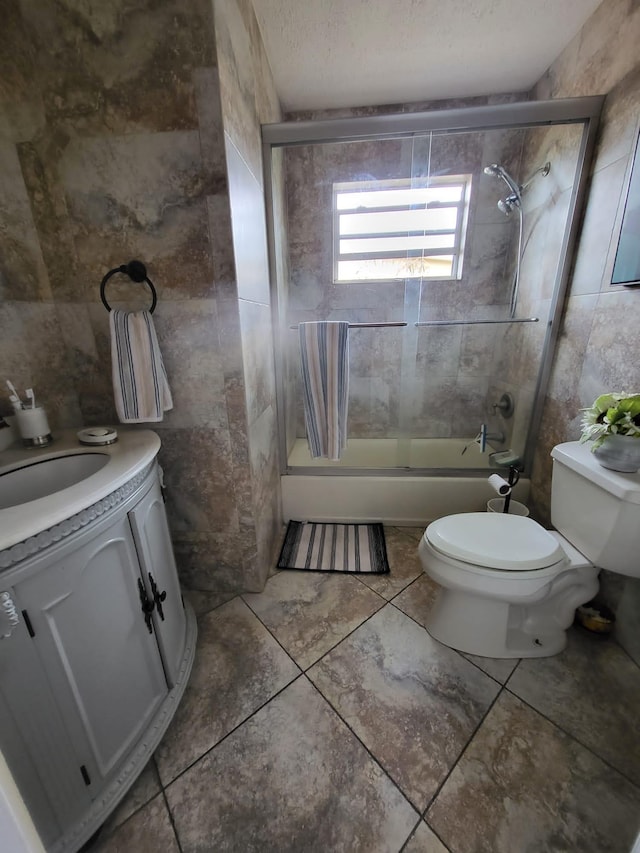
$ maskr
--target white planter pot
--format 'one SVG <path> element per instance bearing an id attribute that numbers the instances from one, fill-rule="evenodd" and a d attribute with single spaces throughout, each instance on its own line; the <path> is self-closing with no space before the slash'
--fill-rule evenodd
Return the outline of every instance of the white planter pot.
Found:
<path id="1" fill-rule="evenodd" d="M 603 443 L 593 451 L 599 463 L 604 467 L 618 472 L 631 473 L 640 470 L 640 437 L 621 435 L 610 435 L 605 437 Z"/>

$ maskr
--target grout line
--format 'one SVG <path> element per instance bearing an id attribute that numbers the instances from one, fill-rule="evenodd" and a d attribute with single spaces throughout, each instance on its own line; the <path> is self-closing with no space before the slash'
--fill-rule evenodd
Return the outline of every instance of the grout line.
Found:
<path id="1" fill-rule="evenodd" d="M 179 852 L 183 853 L 183 849 L 174 819 L 173 814 L 168 801 L 165 789 L 162 787 L 162 794 L 169 818 L 174 834 Z"/>
<path id="2" fill-rule="evenodd" d="M 163 788 L 157 768 L 154 755 L 153 753 L 152 756 L 124 795 L 116 804 L 108 814 L 101 825 L 95 832 L 93 836 L 80 848 L 79 853 L 90 853 L 97 848 L 98 842 L 102 842 L 110 838 L 161 794 L 163 793 Z M 130 813 L 126 818 L 111 828 L 106 828 L 109 821 L 123 803 L 125 803 L 130 793 L 136 785 L 146 767 L 153 762 L 158 788 L 147 799 L 142 802 L 134 809 Z M 90 846 L 86 846 L 93 840 Z"/>
<path id="3" fill-rule="evenodd" d="M 400 849 L 399 853 L 403 853 L 406 849 L 407 845 L 414 837 L 418 829 L 422 822 L 422 817 L 419 817 L 418 821 L 408 836 L 405 840 Z"/>
<path id="4" fill-rule="evenodd" d="M 585 743 L 576 735 L 566 730 L 562 725 L 555 721 L 531 703 L 516 693 L 512 689 L 505 687 L 506 692 L 507 692 L 549 723 L 556 729 L 601 761 L 608 767 L 623 778 L 640 791 L 640 782 L 634 780 L 604 757 L 594 750 L 595 748 Z"/>
<path id="5" fill-rule="evenodd" d="M 325 696 L 317 685 L 305 674 L 305 678 L 322 699 L 332 710 L 344 725 L 367 753 L 371 759 L 381 770 L 387 778 L 414 810 L 418 816 L 418 824 L 421 817 L 421 813 L 420 809 L 410 798 L 408 794 L 401 789 L 399 785 L 391 776 L 380 761 L 363 741 L 347 720 L 342 716 L 329 699 Z"/>
<path id="6" fill-rule="evenodd" d="M 183 769 L 174 777 L 169 780 L 166 784 L 161 781 L 161 785 L 163 792 L 189 771 L 205 757 L 215 749 L 233 734 L 267 705 L 303 676 L 304 672 L 299 672 L 299 674 L 266 700 L 259 706 L 245 717 L 211 746 L 203 752 L 187 766 Z"/>
<path id="7" fill-rule="evenodd" d="M 433 805 L 452 773 L 467 751 L 478 733 L 479 730 L 486 720 L 505 689 L 502 685 L 493 701 L 489 705 L 487 709 L 481 718 L 455 761 L 439 785 L 422 813 L 422 817 L 426 822 L 426 816 L 429 809 Z"/>
<path id="8" fill-rule="evenodd" d="M 241 595 L 240 597 L 246 605 L 283 650 L 300 670 L 302 673 L 306 673 L 309 669 L 319 662 L 345 640 L 383 609 L 385 605 L 389 603 L 384 597 L 367 587 L 369 591 L 374 593 L 382 602 L 381 606 L 366 617 L 357 625 L 341 638 L 337 640 L 333 645 L 307 666 L 303 667 L 282 644 L 269 626 L 265 624 L 258 613 L 251 608 L 251 606 Z"/>
<path id="9" fill-rule="evenodd" d="M 421 818 L 427 826 L 431 831 L 438 839 L 448 853 L 452 853 L 449 847 L 444 841 L 438 832 L 434 828 L 426 819 L 426 817 Z"/>

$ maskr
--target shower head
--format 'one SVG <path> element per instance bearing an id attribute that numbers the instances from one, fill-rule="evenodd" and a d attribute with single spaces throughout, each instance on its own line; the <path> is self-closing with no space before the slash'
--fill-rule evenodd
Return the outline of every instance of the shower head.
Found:
<path id="1" fill-rule="evenodd" d="M 523 185 L 519 185 L 504 168 L 499 164 L 493 164 L 489 165 L 484 168 L 484 173 L 491 176 L 500 177 L 507 185 L 511 191 L 509 195 L 497 203 L 499 210 L 507 216 L 515 209 L 521 208 L 522 196 L 522 191 L 528 187 L 537 174 L 548 175 L 550 170 L 550 162 L 546 162 L 544 165 L 535 170 Z"/>
<path id="2" fill-rule="evenodd" d="M 516 181 L 511 176 L 500 164 L 492 164 L 485 167 L 484 173 L 488 175 L 499 177 L 505 182 L 515 196 L 519 199 L 520 197 L 520 188 Z"/>

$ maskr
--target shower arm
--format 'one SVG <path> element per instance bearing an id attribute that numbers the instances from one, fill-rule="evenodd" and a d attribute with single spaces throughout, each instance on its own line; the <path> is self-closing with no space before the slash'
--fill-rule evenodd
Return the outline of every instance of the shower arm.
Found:
<path id="1" fill-rule="evenodd" d="M 527 189 L 537 175 L 540 174 L 545 177 L 550 173 L 551 164 L 548 160 L 544 165 L 535 170 L 523 184 L 519 188 L 520 194 L 523 190 Z"/>

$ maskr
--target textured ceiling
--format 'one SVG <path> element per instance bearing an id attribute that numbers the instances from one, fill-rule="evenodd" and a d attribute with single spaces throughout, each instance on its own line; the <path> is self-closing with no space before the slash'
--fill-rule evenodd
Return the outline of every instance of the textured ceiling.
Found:
<path id="1" fill-rule="evenodd" d="M 527 90 L 536 82 L 600 4 L 600 0 L 253 0 L 280 98 L 285 110 L 294 110 L 394 103 L 501 93 Z"/>

